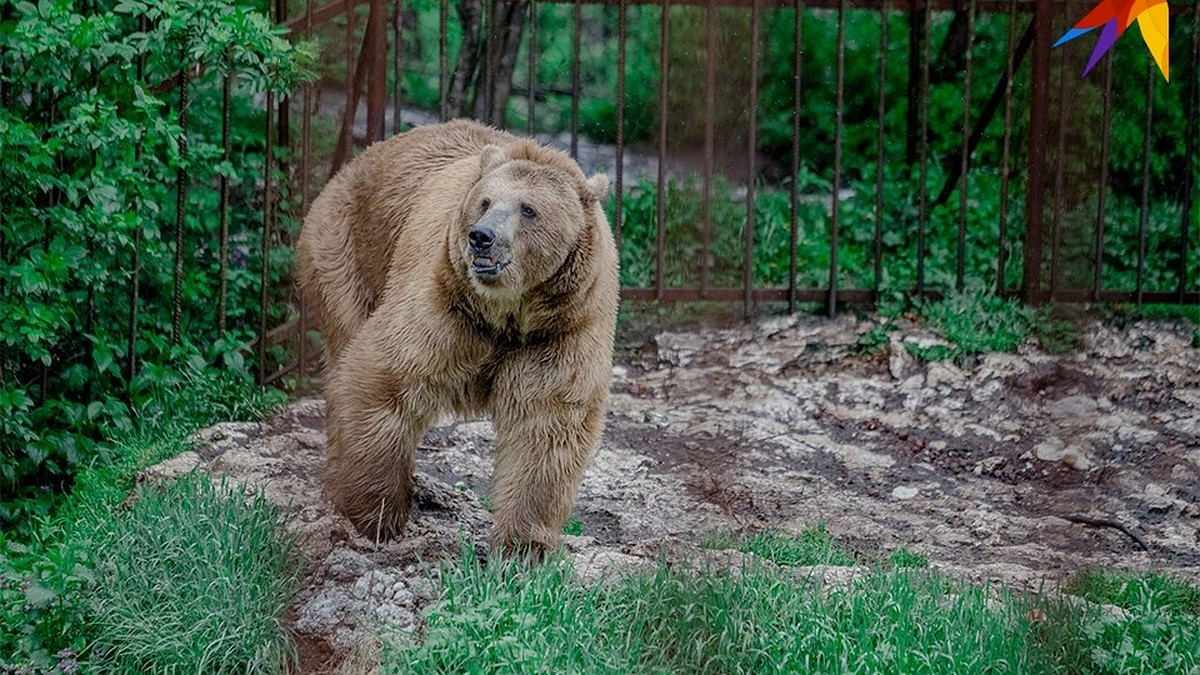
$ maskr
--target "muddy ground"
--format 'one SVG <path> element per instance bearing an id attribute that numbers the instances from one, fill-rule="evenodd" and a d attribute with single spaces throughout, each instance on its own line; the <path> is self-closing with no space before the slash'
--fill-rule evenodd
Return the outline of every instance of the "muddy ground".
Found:
<path id="1" fill-rule="evenodd" d="M 1050 588 L 1086 565 L 1163 570 L 1200 582 L 1200 358 L 1190 326 L 1165 323 L 1082 324 L 1076 349 L 1058 356 L 1029 346 L 1014 354 L 993 354 L 954 362 L 924 363 L 912 358 L 904 342 L 928 345 L 938 340 L 916 326 L 903 324 L 880 350 L 863 354 L 855 342 L 874 325 L 872 318 L 789 316 L 720 328 L 659 332 L 643 342 L 626 338 L 627 349 L 618 357 L 607 429 L 574 509 L 583 535 L 568 538 L 569 553 L 585 577 L 669 555 L 689 555 L 700 535 L 717 530 L 749 532 L 764 528 L 796 531 L 823 522 L 841 543 L 868 554 L 904 546 L 928 556 L 933 567 L 973 581 L 992 581 L 1023 589 Z M 222 424 L 199 433 L 196 450 L 146 471 L 149 480 L 200 466 L 264 489 L 271 500 L 286 509 L 306 559 L 303 587 L 292 612 L 305 672 L 330 672 L 352 646 L 379 626 L 412 631 L 435 592 L 421 565 L 458 553 L 463 533 L 485 540 L 490 521 L 486 508 L 494 436 L 487 420 L 446 421 L 430 431 L 419 454 L 417 504 L 405 539 L 380 546 L 356 536 L 322 496 L 317 476 L 323 461 L 323 403 L 318 397 L 297 400 L 266 424 Z"/>

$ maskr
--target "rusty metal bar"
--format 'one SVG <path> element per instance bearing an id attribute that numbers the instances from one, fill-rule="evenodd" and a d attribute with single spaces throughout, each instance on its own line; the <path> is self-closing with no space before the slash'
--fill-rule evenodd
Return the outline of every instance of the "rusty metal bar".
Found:
<path id="1" fill-rule="evenodd" d="M 572 86 L 570 132 L 570 153 L 572 158 L 578 158 L 579 105 L 581 88 L 580 81 L 580 58 L 582 23 L 582 0 L 574 0 L 574 25 L 572 55 Z"/>
<path id="2" fill-rule="evenodd" d="M 1106 59 L 1105 76 L 1101 145 L 1100 174 L 1094 247 L 1093 278 L 1092 296 L 1094 301 L 1098 301 L 1102 287 L 1103 253 L 1106 224 L 1106 216 L 1105 211 L 1108 186 L 1108 168 L 1109 158 L 1113 84 L 1113 58 Z"/>
<path id="3" fill-rule="evenodd" d="M 367 120 L 366 139 L 368 144 L 383 139 L 385 131 L 385 121 L 384 117 L 386 96 L 386 53 L 387 49 L 386 34 L 386 22 L 384 0 L 371 0 L 369 5 L 368 24 L 364 39 L 364 49 L 369 52 L 367 91 Z"/>
<path id="4" fill-rule="evenodd" d="M 619 257 L 622 240 L 623 207 L 624 143 L 624 134 L 626 91 L 627 7 L 625 0 L 621 0 L 618 9 L 618 63 L 617 86 L 617 130 L 615 166 L 616 174 L 614 227 L 615 225 L 615 241 Z"/>
<path id="5" fill-rule="evenodd" d="M 528 63 L 528 95 L 527 104 L 528 108 L 527 131 L 528 135 L 533 136 L 535 132 L 535 110 L 537 74 L 537 0 L 529 0 L 528 7 L 529 38 L 527 59 Z"/>
<path id="6" fill-rule="evenodd" d="M 1197 140 L 1200 112 L 1200 0 L 1193 0 L 1192 47 L 1189 84 L 1186 99 L 1189 102 L 1185 109 L 1186 121 L 1185 178 L 1183 186 L 1183 206 L 1180 224 L 1180 241 L 1177 294 L 1181 303 L 1186 292 L 1188 280 L 1188 267 L 1190 215 L 1195 204 Z"/>
<path id="7" fill-rule="evenodd" d="M 353 127 L 365 79 L 369 68 L 370 59 L 373 58 L 371 42 L 373 38 L 374 22 L 369 21 L 364 32 L 364 37 L 355 66 L 355 70 L 352 77 L 348 77 L 348 85 L 347 99 L 342 124 L 342 132 L 335 147 L 332 163 L 331 175 L 350 159 L 351 151 L 353 144 Z"/>
<path id="8" fill-rule="evenodd" d="M 1145 122 L 1144 129 L 1142 179 L 1143 179 L 1139 222 L 1139 242 L 1137 263 L 1136 304 L 1140 309 L 1144 301 L 1145 267 L 1149 201 L 1150 163 L 1152 140 L 1153 102 L 1157 75 L 1154 71 L 1154 60 L 1148 59 L 1146 73 Z"/>
<path id="9" fill-rule="evenodd" d="M 180 128 L 180 134 L 178 139 L 179 165 L 176 172 L 176 218 L 173 287 L 172 344 L 178 344 L 181 335 L 184 231 L 186 197 L 188 177 L 186 166 L 188 158 L 187 132 L 188 126 L 187 110 L 188 104 L 188 78 L 181 78 L 179 89 L 179 106 L 178 121 Z M 187 53 L 186 46 L 180 49 L 180 69 L 187 69 Z"/>
<path id="10" fill-rule="evenodd" d="M 1058 83 L 1059 103 L 1058 137 L 1056 146 L 1054 195 L 1053 202 L 1050 277 L 1050 297 L 1052 302 L 1060 286 L 1061 265 L 1062 215 L 1064 207 L 1063 200 L 1065 187 L 1064 183 L 1066 159 L 1066 130 L 1069 113 L 1069 96 L 1066 90 L 1066 51 L 1061 49 L 1059 60 L 1059 79 Z"/>
<path id="11" fill-rule="evenodd" d="M 956 255 L 956 289 L 960 291 L 964 289 L 965 263 L 965 245 L 967 194 L 968 186 L 967 181 L 971 151 L 970 136 L 970 118 L 972 91 L 973 48 L 975 39 L 976 0 L 970 0 L 968 7 L 968 33 L 965 60 L 962 132 L 963 143 L 960 160 L 959 211 Z"/>
<path id="12" fill-rule="evenodd" d="M 400 133 L 402 121 L 403 75 L 403 53 L 404 49 L 403 36 L 403 0 L 394 0 L 393 47 L 393 116 L 392 134 Z"/>
<path id="13" fill-rule="evenodd" d="M 1023 269 L 1022 296 L 1029 303 L 1041 290 L 1041 273 L 1043 246 L 1045 179 L 1045 147 L 1047 131 L 1047 105 L 1049 98 L 1049 86 L 1051 55 L 1052 23 L 1055 14 L 1053 4 L 1050 0 L 1036 0 L 1036 10 L 1034 21 L 1035 31 L 1032 64 L 1029 119 L 1028 184 L 1026 195 L 1026 229 L 1023 247 Z"/>
<path id="14" fill-rule="evenodd" d="M 314 85 L 305 83 L 303 95 L 303 105 L 301 151 L 300 199 L 302 217 L 306 215 L 309 202 L 310 175 L 311 169 L 311 123 Z M 298 363 L 299 374 L 302 379 L 307 375 L 309 359 L 307 329 L 308 310 L 302 294 L 299 299 L 300 329 Z M 311 38 L 312 30 L 312 0 L 305 0 L 304 26 L 306 38 Z M 396 114 L 399 119 L 399 108 Z M 400 0 L 396 0 L 399 8 Z"/>
<path id="15" fill-rule="evenodd" d="M 131 394 L 130 389 L 137 370 L 137 333 L 140 286 L 140 267 L 141 225 L 135 223 L 132 244 L 131 279 L 126 361 L 126 393 Z M 143 83 L 145 71 L 145 51 L 136 58 L 135 74 L 136 82 Z M 135 144 L 134 154 L 135 166 L 141 166 L 142 144 L 140 138 Z M 139 30 L 145 34 L 149 29 L 149 22 L 144 14 L 138 18 Z M 8 100 L 0 101 L 7 106 Z"/>
<path id="16" fill-rule="evenodd" d="M 228 176 L 222 171 L 219 181 L 219 272 L 218 321 L 219 335 L 223 338 L 226 332 L 229 229 L 229 199 L 230 189 Z M 223 164 L 228 167 L 231 161 L 230 123 L 231 119 L 232 53 L 227 51 L 225 55 L 225 71 L 222 83 L 222 124 L 221 139 Z"/>
<path id="17" fill-rule="evenodd" d="M 337 146 L 335 150 L 332 169 L 330 175 L 334 174 L 348 155 L 352 142 L 353 120 L 357 111 L 358 98 L 355 92 L 354 80 L 365 69 L 365 42 L 357 64 L 353 73 L 347 71 L 345 75 L 344 89 L 345 93 L 344 100 L 345 108 Z M 353 50 L 356 12 L 352 11 L 347 12 L 345 30 L 345 63 L 348 67 L 353 61 Z"/>
<path id="18" fill-rule="evenodd" d="M 496 25 L 498 21 L 496 3 L 500 0 L 479 0 L 481 9 L 481 31 L 482 59 L 480 81 L 480 87 L 475 91 L 476 109 L 479 110 L 478 101 L 487 100 L 489 105 L 483 106 L 483 121 L 491 125 L 500 126 L 500 122 L 492 119 L 493 106 L 490 99 L 495 90 L 495 72 L 492 61 L 492 44 L 494 40 L 499 40 L 499 30 Z M 465 37 L 464 46 L 459 49 L 465 49 Z"/>
<path id="19" fill-rule="evenodd" d="M 261 248 L 262 260 L 260 294 L 259 337 L 257 355 L 258 380 L 260 385 L 265 385 L 267 372 L 265 337 L 268 333 L 269 297 L 270 239 L 274 217 L 274 178 L 273 173 L 274 148 L 271 110 L 274 105 L 274 92 L 269 88 L 266 95 L 266 118 L 264 152 L 264 206 Z"/>
<path id="20" fill-rule="evenodd" d="M 800 170 L 799 136 L 800 132 L 803 38 L 803 24 L 804 0 L 794 0 L 793 21 L 793 87 L 791 181 L 789 191 L 789 269 L 788 292 L 788 313 L 794 312 L 796 304 L 796 281 L 799 214 L 798 209 L 798 182 Z"/>
<path id="21" fill-rule="evenodd" d="M 1002 164 L 999 215 L 996 291 L 998 295 L 1006 292 L 1005 274 L 1007 245 L 1008 205 L 1008 184 L 1010 173 L 1010 164 L 1012 117 L 1012 101 L 1015 60 L 1013 49 L 1015 39 L 1017 17 L 1016 10 L 1017 4 L 1016 0 L 1010 0 L 1006 55 L 1004 98 L 1004 126 L 1002 146 Z M 1025 34 L 1029 34 L 1030 25 Z"/>
<path id="22" fill-rule="evenodd" d="M 656 205 L 657 226 L 656 249 L 656 275 L 655 284 L 656 292 L 661 300 L 665 287 L 665 232 L 666 162 L 668 90 L 669 84 L 669 22 L 670 0 L 664 0 L 661 7 L 660 52 L 659 121 L 659 142 Z"/>
<path id="23" fill-rule="evenodd" d="M 759 62 L 759 43 L 761 16 L 759 1 L 755 0 L 751 12 L 749 107 L 748 106 L 747 189 L 747 215 L 744 229 L 743 270 L 743 313 L 745 318 L 749 318 L 754 309 L 753 286 L 753 259 L 755 235 L 755 210 L 756 204 L 755 185 L 757 170 L 757 110 Z"/>
<path id="24" fill-rule="evenodd" d="M 448 56 L 447 52 L 448 14 L 447 0 L 440 0 L 439 11 L 439 120 L 445 122 L 449 116 L 447 97 L 447 85 L 446 81 L 448 68 L 447 60 Z"/>
<path id="25" fill-rule="evenodd" d="M 885 117 L 886 111 L 886 80 L 888 37 L 888 18 L 886 4 L 880 3 L 879 11 L 880 27 L 880 41 L 877 107 L 876 166 L 875 205 L 875 218 L 873 238 L 873 280 L 872 289 L 876 294 L 876 300 L 881 287 L 882 269 L 882 230 L 883 208 L 884 154 Z"/>
<path id="26" fill-rule="evenodd" d="M 298 365 L 297 362 L 292 362 L 282 367 L 270 375 L 266 377 L 262 383 L 265 386 L 272 385 L 293 372 L 297 370 Z"/>
<path id="27" fill-rule="evenodd" d="M 920 299 L 925 295 L 925 239 L 927 220 L 928 194 L 928 119 L 929 111 L 931 10 L 929 0 L 924 0 L 922 12 L 923 31 L 921 49 L 921 80 L 919 98 L 920 106 L 919 135 L 919 167 L 918 203 L 917 262 L 916 296 Z"/>
<path id="28" fill-rule="evenodd" d="M 716 3 L 712 0 L 705 8 L 705 111 L 703 189 L 701 208 L 702 237 L 701 241 L 700 286 L 702 293 L 709 285 L 710 279 L 711 236 L 712 232 L 712 191 L 713 191 L 716 82 L 716 52 L 717 46 L 715 25 Z"/>
<path id="29" fill-rule="evenodd" d="M 835 86 L 834 147 L 830 236 L 830 261 L 828 299 L 828 314 L 831 318 L 836 315 L 838 274 L 838 255 L 840 216 L 840 198 L 841 184 L 844 93 L 845 49 L 845 4 L 843 0 L 838 9 L 837 43 Z"/>

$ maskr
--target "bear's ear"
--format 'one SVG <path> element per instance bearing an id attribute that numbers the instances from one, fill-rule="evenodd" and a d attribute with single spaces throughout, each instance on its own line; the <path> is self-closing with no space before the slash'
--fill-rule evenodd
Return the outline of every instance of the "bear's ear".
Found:
<path id="1" fill-rule="evenodd" d="M 586 180 L 586 188 L 585 201 L 592 202 L 601 200 L 607 193 L 609 186 L 609 180 L 606 174 L 598 173 Z"/>
<path id="2" fill-rule="evenodd" d="M 489 144 L 482 149 L 480 163 L 481 174 L 486 174 L 504 162 L 506 158 L 506 153 L 501 147 Z"/>

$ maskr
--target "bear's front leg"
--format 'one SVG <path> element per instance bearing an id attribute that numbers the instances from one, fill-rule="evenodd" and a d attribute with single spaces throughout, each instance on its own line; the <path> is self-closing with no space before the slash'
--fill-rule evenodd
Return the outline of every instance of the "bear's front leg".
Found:
<path id="1" fill-rule="evenodd" d="M 325 486 L 337 510 L 348 518 L 361 535 L 379 541 L 397 537 L 403 532 L 410 510 L 415 449 L 436 414 L 436 404 L 423 394 L 428 388 L 420 386 L 409 370 L 381 362 L 379 349 L 372 349 L 369 332 L 365 329 L 351 344 L 331 375 L 326 391 L 327 410 L 328 458 L 324 474 Z"/>
<path id="2" fill-rule="evenodd" d="M 495 528 L 492 538 L 492 547 L 507 551 L 527 545 L 539 552 L 559 547 L 562 528 L 571 511 L 588 462 L 601 433 L 611 375 L 611 363 L 594 363 L 598 350 L 557 349 L 521 354 L 508 363 L 497 378 L 491 400 L 497 451 L 494 475 Z"/>

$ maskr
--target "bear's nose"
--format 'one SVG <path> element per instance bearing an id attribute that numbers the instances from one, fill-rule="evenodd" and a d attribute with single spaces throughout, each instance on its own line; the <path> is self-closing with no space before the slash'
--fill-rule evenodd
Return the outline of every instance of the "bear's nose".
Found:
<path id="1" fill-rule="evenodd" d="M 490 227 L 486 226 L 476 225 L 469 230 L 468 235 L 470 246 L 475 252 L 483 252 L 490 248 L 495 242 L 495 231 Z"/>

